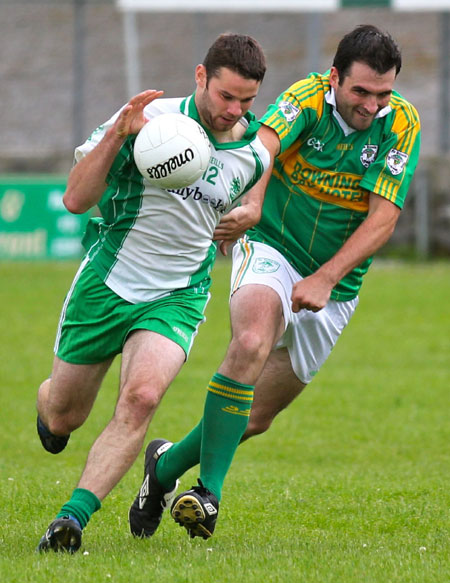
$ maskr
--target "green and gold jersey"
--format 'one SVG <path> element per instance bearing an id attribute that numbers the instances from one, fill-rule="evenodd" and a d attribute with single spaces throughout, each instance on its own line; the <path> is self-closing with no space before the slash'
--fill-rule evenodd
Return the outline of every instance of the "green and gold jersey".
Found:
<path id="1" fill-rule="evenodd" d="M 329 83 L 329 74 L 313 74 L 294 84 L 271 105 L 261 121 L 275 130 L 280 138 L 281 148 L 266 194 L 261 222 L 248 233 L 251 239 L 269 244 L 282 253 L 301 275 L 306 276 L 313 273 L 336 253 L 367 216 L 370 191 L 379 195 L 402 208 L 418 160 L 420 143 L 420 122 L 416 109 L 397 93 L 393 92 L 389 105 L 379 112 L 369 128 L 359 132 L 349 127 L 336 110 L 334 92 Z M 362 278 L 371 263 L 371 257 L 342 279 L 332 292 L 332 299 L 344 301 L 355 298 L 362 283 Z"/>

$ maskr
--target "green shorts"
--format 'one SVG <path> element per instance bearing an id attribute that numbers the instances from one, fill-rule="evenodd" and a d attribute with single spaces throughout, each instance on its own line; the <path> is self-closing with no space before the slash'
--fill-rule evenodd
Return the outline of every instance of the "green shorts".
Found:
<path id="1" fill-rule="evenodd" d="M 174 341 L 185 351 L 187 357 L 201 323 L 205 321 L 204 313 L 210 296 L 209 289 L 211 282 L 209 277 L 194 287 L 174 290 L 169 296 L 145 303 L 133 304 L 124 300 L 107 287 L 93 269 L 88 261 L 82 264 L 66 297 L 60 318 L 54 350 L 55 354 L 64 361 L 75 364 L 92 364 L 102 362 L 122 352 L 124 344 L 131 331 L 139 329 L 146 329 L 162 335 Z"/>

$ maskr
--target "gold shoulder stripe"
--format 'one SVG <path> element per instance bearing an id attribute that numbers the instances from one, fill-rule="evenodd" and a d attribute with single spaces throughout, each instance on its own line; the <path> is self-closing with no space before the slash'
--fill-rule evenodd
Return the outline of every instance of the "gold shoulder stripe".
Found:
<path id="1" fill-rule="evenodd" d="M 393 203 L 395 203 L 399 189 L 401 185 L 401 181 L 393 180 L 392 177 L 381 174 L 378 179 L 375 186 L 375 192 L 384 198 L 388 200 Z"/>
<path id="2" fill-rule="evenodd" d="M 324 86 L 316 76 L 311 78 L 308 78 L 291 87 L 289 91 L 299 103 L 302 108 L 310 108 L 315 110 L 320 118 L 322 114 L 324 101 L 323 97 L 324 93 Z"/>
<path id="3" fill-rule="evenodd" d="M 392 130 L 399 138 L 398 149 L 409 155 L 412 150 L 418 134 L 420 131 L 420 120 L 416 109 L 408 102 L 402 98 L 394 96 L 391 102 L 391 105 L 395 112 L 394 122 L 392 126 Z"/>

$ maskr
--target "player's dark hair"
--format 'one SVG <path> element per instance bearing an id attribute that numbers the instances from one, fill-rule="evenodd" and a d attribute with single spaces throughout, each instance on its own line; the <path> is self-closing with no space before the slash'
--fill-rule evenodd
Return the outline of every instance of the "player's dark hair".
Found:
<path id="1" fill-rule="evenodd" d="M 212 77 L 217 76 L 220 68 L 225 67 L 237 73 L 246 79 L 250 79 L 262 82 L 266 71 L 266 60 L 261 46 L 255 39 L 249 36 L 245 35 L 230 33 L 224 33 L 218 37 L 209 49 L 203 63 L 206 70 L 207 84 Z"/>
<path id="2" fill-rule="evenodd" d="M 374 70 L 379 74 L 384 74 L 395 67 L 396 75 L 400 72 L 402 61 L 400 49 L 389 33 L 381 31 L 376 27 L 372 25 L 360 25 L 343 37 L 339 44 L 334 58 L 333 65 L 337 70 L 339 74 L 339 84 L 341 84 L 348 73 L 353 63 L 358 62 L 364 63 Z"/>

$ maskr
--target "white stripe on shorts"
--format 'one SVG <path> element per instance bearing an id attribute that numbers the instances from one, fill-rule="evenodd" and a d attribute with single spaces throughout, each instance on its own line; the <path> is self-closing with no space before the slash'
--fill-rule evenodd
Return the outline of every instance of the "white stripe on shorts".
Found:
<path id="1" fill-rule="evenodd" d="M 84 268 L 87 264 L 89 262 L 89 258 L 86 256 L 81 263 L 75 276 L 73 280 L 70 288 L 65 298 L 60 317 L 58 325 L 54 347 L 54 353 L 57 354 L 59 348 L 59 344 L 61 336 L 62 325 L 64 321 L 66 315 L 67 307 L 73 293 L 76 284 Z"/>

